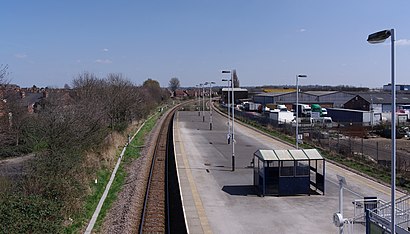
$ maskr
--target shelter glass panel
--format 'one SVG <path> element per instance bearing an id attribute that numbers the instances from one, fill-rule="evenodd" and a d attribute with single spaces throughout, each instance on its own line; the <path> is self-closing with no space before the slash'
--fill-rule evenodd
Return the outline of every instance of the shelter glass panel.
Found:
<path id="1" fill-rule="evenodd" d="M 258 161 L 259 174 L 262 175 L 264 174 L 264 170 L 263 163 L 264 165 L 263 161 L 259 160 Z"/>
<path id="2" fill-rule="evenodd" d="M 279 167 L 279 162 L 277 161 L 268 161 L 269 168 L 270 167 Z"/>
<path id="3" fill-rule="evenodd" d="M 296 176 L 308 176 L 310 171 L 309 165 L 309 161 L 305 160 L 301 161 L 296 161 Z"/>
<path id="4" fill-rule="evenodd" d="M 322 174 L 324 174 L 323 169 L 324 160 L 317 160 L 317 173 L 324 175 Z"/>
<path id="5" fill-rule="evenodd" d="M 281 161 L 280 172 L 280 176 L 294 176 L 294 161 Z"/>

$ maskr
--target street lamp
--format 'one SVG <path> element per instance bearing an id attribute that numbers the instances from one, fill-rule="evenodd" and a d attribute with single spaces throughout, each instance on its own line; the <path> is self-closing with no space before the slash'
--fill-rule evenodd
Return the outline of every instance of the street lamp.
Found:
<path id="1" fill-rule="evenodd" d="M 232 97 L 232 171 L 235 171 L 235 150 L 234 129 L 234 105 L 235 101 L 234 96 L 234 87 L 233 76 L 233 72 L 228 70 L 225 70 L 221 72 L 224 73 L 230 73 L 231 75 L 231 79 Z"/>
<path id="2" fill-rule="evenodd" d="M 391 143 L 392 147 L 391 156 L 391 220 L 390 233 L 396 233 L 395 220 L 395 200 L 396 178 L 396 91 L 395 78 L 394 43 L 395 39 L 394 28 L 389 30 L 385 30 L 374 33 L 369 35 L 367 41 L 372 44 L 383 43 L 387 38 L 391 37 L 391 88 L 392 86 L 391 93 L 392 97 L 391 124 Z"/>
<path id="3" fill-rule="evenodd" d="M 198 112 L 198 116 L 200 116 L 200 103 L 199 99 L 200 101 L 199 96 L 200 91 L 199 86 L 201 85 L 196 85 L 196 90 L 195 94 L 196 98 L 196 102 L 198 103 L 198 109 L 199 107 Z"/>
<path id="4" fill-rule="evenodd" d="M 210 87 L 209 94 L 210 100 L 209 104 L 210 114 L 210 130 L 212 130 L 212 108 L 211 104 L 212 100 L 212 84 L 215 84 L 215 82 L 206 82 L 205 85 L 208 85 L 209 83 Z"/>
<path id="5" fill-rule="evenodd" d="M 230 94 L 229 90 L 230 84 L 231 79 L 222 79 L 222 81 L 227 81 L 227 106 L 228 122 L 228 129 L 227 140 L 227 144 L 230 144 L 231 133 L 230 122 L 230 108 L 229 110 L 230 102 Z"/>
<path id="6" fill-rule="evenodd" d="M 204 102 L 205 104 L 204 99 L 204 92 L 205 84 L 200 84 L 200 85 L 202 88 L 202 110 L 203 122 L 205 122 L 205 118 L 204 113 L 205 106 Z"/>
<path id="7" fill-rule="evenodd" d="M 307 78 L 307 75 L 299 74 L 300 75 L 296 75 L 296 107 L 296 149 L 298 149 L 299 137 L 298 121 L 299 113 L 299 105 L 298 101 L 299 91 L 299 78 Z"/>

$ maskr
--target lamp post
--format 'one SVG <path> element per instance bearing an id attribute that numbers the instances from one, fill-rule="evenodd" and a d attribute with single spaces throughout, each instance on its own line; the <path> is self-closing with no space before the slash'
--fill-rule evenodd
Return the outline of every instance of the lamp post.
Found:
<path id="1" fill-rule="evenodd" d="M 202 88 L 202 110 L 203 122 L 205 122 L 204 110 L 205 108 L 205 103 L 204 99 L 205 101 L 204 92 L 205 84 L 200 84 Z"/>
<path id="2" fill-rule="evenodd" d="M 232 97 L 232 136 L 231 134 L 232 140 L 232 171 L 235 171 L 235 148 L 234 131 L 234 105 L 235 101 L 234 96 L 234 85 L 233 76 L 233 72 L 228 70 L 225 70 L 221 72 L 224 73 L 230 73 L 231 75 L 231 79 Z"/>
<path id="3" fill-rule="evenodd" d="M 391 143 L 392 147 L 391 156 L 391 220 L 390 233 L 396 234 L 395 233 L 396 228 L 395 223 L 395 201 L 396 179 L 396 96 L 395 73 L 394 48 L 394 43 L 395 39 L 394 29 L 385 30 L 374 33 L 369 35 L 367 41 L 372 44 L 383 43 L 387 38 L 391 37 L 391 88 L 392 86 L 391 93 L 392 102 L 391 119 Z"/>
<path id="4" fill-rule="evenodd" d="M 299 78 L 305 78 L 308 76 L 306 75 L 298 74 L 300 75 L 296 75 L 296 107 L 296 149 L 298 149 L 299 137 L 298 121 L 299 113 L 299 105 L 298 101 L 299 91 Z"/>
<path id="5" fill-rule="evenodd" d="M 210 130 L 212 130 L 212 108 L 211 104 L 212 100 L 212 84 L 215 84 L 215 82 L 205 82 L 205 85 L 209 85 L 208 84 L 210 85 L 209 94 L 209 101 L 210 117 Z"/>
<path id="6" fill-rule="evenodd" d="M 230 94 L 229 90 L 230 84 L 229 82 L 232 80 L 228 79 L 222 79 L 222 81 L 227 81 L 227 106 L 228 122 L 228 129 L 227 140 L 227 144 L 230 144 L 231 133 L 230 122 L 230 108 L 229 110 L 230 102 Z"/>
<path id="7" fill-rule="evenodd" d="M 199 109 L 198 110 L 198 116 L 200 116 L 200 103 L 199 99 L 200 101 L 199 97 L 200 89 L 199 90 L 199 85 L 196 85 L 196 92 L 195 93 L 196 97 L 196 101 L 198 104 Z"/>

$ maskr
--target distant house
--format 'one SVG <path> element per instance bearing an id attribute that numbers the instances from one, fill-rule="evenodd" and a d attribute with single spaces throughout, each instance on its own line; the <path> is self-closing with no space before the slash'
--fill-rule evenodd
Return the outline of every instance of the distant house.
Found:
<path id="1" fill-rule="evenodd" d="M 188 95 L 184 90 L 178 89 L 180 90 L 175 90 L 174 93 L 174 97 L 179 98 L 187 97 Z"/>
<path id="2" fill-rule="evenodd" d="M 24 98 L 21 99 L 21 105 L 27 108 L 28 113 L 32 114 L 33 113 L 34 113 L 39 103 L 42 99 L 43 98 L 43 94 L 41 93 L 26 93 Z"/>
<path id="3" fill-rule="evenodd" d="M 196 97 L 194 96 L 198 95 L 198 93 L 196 89 L 187 89 L 189 90 L 185 90 L 185 93 L 188 95 L 186 96 L 192 97 Z"/>

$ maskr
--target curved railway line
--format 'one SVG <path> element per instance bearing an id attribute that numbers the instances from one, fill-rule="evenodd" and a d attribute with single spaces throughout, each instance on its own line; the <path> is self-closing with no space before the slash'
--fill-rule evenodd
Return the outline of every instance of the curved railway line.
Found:
<path id="1" fill-rule="evenodd" d="M 185 223 L 182 211 L 182 207 L 178 184 L 174 159 L 174 154 L 172 142 L 172 126 L 174 114 L 180 106 L 177 106 L 167 113 L 164 120 L 161 125 L 159 133 L 155 143 L 154 150 L 147 182 L 147 188 L 145 194 L 139 227 L 139 233 L 182 233 L 186 232 Z"/>

